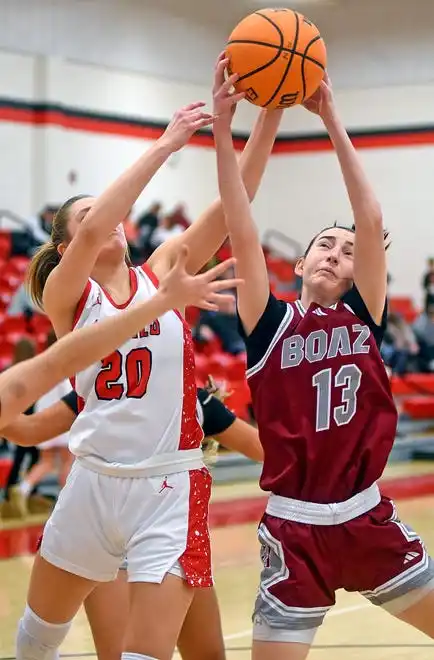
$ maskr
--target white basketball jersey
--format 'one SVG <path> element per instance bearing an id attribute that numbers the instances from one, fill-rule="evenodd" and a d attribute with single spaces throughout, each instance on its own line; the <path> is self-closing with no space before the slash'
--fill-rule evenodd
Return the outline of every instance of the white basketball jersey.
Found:
<path id="1" fill-rule="evenodd" d="M 84 406 L 70 430 L 70 449 L 73 454 L 100 469 L 106 466 L 119 471 L 149 464 L 151 457 L 154 465 L 158 462 L 158 456 L 174 452 L 200 448 L 203 434 L 196 415 L 197 390 L 195 382 L 193 345 L 189 328 L 178 312 L 170 311 L 128 341 L 111 355 L 76 375 L 73 385 Z M 132 304 L 149 299 L 155 292 L 158 285 L 156 277 L 146 265 L 140 268 L 130 268 L 131 297 L 124 305 L 117 305 L 96 281 L 89 280 L 76 312 L 75 329 L 88 326 L 105 318 L 120 314 Z"/>

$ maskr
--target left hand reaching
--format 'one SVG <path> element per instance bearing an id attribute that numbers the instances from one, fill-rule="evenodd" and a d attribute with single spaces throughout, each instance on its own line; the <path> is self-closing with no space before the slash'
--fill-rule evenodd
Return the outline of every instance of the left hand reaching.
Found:
<path id="1" fill-rule="evenodd" d="M 227 120 L 230 124 L 235 111 L 237 103 L 246 96 L 243 92 L 239 93 L 232 91 L 232 89 L 239 76 L 234 74 L 225 79 L 225 71 L 229 63 L 229 60 L 223 51 L 216 62 L 213 92 L 213 109 L 214 119 L 218 121 Z"/>

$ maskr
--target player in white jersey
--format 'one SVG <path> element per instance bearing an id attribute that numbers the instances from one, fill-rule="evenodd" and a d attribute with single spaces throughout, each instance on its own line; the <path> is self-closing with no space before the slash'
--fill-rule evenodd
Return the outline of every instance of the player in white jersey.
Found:
<path id="1" fill-rule="evenodd" d="M 40 553 L 36 558 L 28 598 L 29 607 L 19 630 L 17 660 L 27 660 L 25 647 L 35 635 L 43 651 L 31 660 L 52 660 L 79 606 L 97 583 L 114 579 L 123 557 L 128 555 L 131 596 L 130 618 L 123 657 L 170 659 L 195 588 L 212 585 L 207 514 L 211 478 L 202 461 L 200 449 L 202 433 L 195 414 L 194 362 L 191 338 L 179 313 L 169 311 L 101 363 L 76 377 L 79 393 L 86 398 L 84 410 L 72 432 L 71 449 L 78 457 L 45 531 Z M 177 114 L 160 140 L 97 199 L 85 198 L 70 200 L 61 209 L 53 222 L 52 241 L 35 259 L 30 272 L 31 289 L 36 301 L 43 304 L 59 336 L 70 332 L 75 323 L 85 325 L 106 316 L 117 315 L 133 301 L 146 299 L 165 275 L 181 246 L 189 247 L 188 272 L 196 273 L 207 263 L 226 237 L 224 217 L 219 201 L 183 234 L 162 245 L 152 256 L 144 270 L 130 268 L 126 260 L 126 243 L 121 223 L 150 179 L 171 153 L 182 147 L 195 130 L 213 121 L 200 110 L 200 104 L 193 104 Z M 280 115 L 262 113 L 242 158 L 245 181 L 251 197 L 256 192 L 275 138 Z M 232 107 L 239 97 L 229 94 L 233 78 L 224 83 L 227 105 Z"/>
<path id="2" fill-rule="evenodd" d="M 163 280 L 158 292 L 147 301 L 133 306 L 122 315 L 103 320 L 98 324 L 70 333 L 41 354 L 14 365 L 0 375 L 0 429 L 10 427 L 17 417 L 58 384 L 75 373 L 87 368 L 90 364 L 115 350 L 117 346 L 121 345 L 132 335 L 160 315 L 165 313 L 178 303 L 189 305 L 195 304 L 203 308 L 214 308 L 219 300 L 227 302 L 228 296 L 217 293 L 228 287 L 231 281 L 236 287 L 241 281 L 236 279 L 213 282 L 236 260 L 229 260 L 202 275 L 192 276 L 185 271 L 187 249 L 182 249 L 173 267 Z M 59 434 L 65 430 L 60 425 Z"/>
<path id="3" fill-rule="evenodd" d="M 129 617 L 129 599 L 126 562 L 115 581 L 101 584 L 85 599 L 84 605 L 93 637 L 98 660 L 118 660 L 122 652 L 123 640 Z M 198 388 L 197 412 L 207 444 L 205 455 L 211 461 L 218 444 L 244 455 L 257 462 L 263 461 L 263 452 L 257 429 L 234 415 L 219 398 L 219 392 L 211 378 L 206 388 Z M 196 590 L 177 642 L 178 650 L 183 660 L 224 660 L 225 652 L 217 599 L 214 588 Z M 79 413 L 77 394 L 71 391 L 59 401 L 46 409 L 31 415 L 20 414 L 12 423 L 2 430 L 2 434 L 10 441 L 22 446 L 39 446 L 53 437 L 68 432 Z"/>

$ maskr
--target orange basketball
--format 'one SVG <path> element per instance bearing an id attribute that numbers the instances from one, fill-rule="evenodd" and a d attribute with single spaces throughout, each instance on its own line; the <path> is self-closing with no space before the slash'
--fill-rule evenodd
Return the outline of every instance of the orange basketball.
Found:
<path id="1" fill-rule="evenodd" d="M 226 49 L 226 53 L 229 60 L 229 73 L 237 73 L 240 77 L 236 84 L 236 90 L 245 92 L 247 100 L 256 105 L 269 108 L 287 108 L 301 103 L 315 92 L 321 83 L 326 66 L 326 47 L 316 26 L 302 15 L 290 9 L 262 9 L 248 16 L 239 23 L 230 36 Z"/>

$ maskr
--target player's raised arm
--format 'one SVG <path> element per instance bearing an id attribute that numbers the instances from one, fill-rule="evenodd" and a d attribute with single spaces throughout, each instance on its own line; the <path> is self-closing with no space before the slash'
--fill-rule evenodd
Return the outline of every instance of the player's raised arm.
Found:
<path id="1" fill-rule="evenodd" d="M 161 266 L 168 262 L 175 257 L 180 244 L 188 245 L 191 257 L 186 269 L 190 272 L 195 274 L 211 259 L 227 237 L 227 230 L 221 200 L 217 198 L 204 212 L 183 234 L 166 242 L 155 251 L 148 261 L 150 266 L 158 276 L 161 271 Z M 259 115 L 249 139 L 239 160 L 241 173 L 250 203 L 254 200 L 266 168 L 267 163 L 273 147 L 280 118 L 279 113 L 271 113 L 263 110 Z"/>
<path id="2" fill-rule="evenodd" d="M 385 303 L 387 284 L 387 270 L 385 250 L 386 246 L 381 206 L 365 173 L 359 157 L 338 114 L 335 104 L 330 80 L 326 74 L 320 88 L 304 105 L 310 111 L 320 116 L 329 134 L 337 155 L 353 212 L 355 228 L 354 255 L 354 281 L 373 319 L 377 324 L 381 323 Z"/>
<path id="3" fill-rule="evenodd" d="M 180 251 L 176 264 L 162 281 L 156 294 L 146 302 L 133 306 L 120 314 L 68 334 L 43 353 L 32 359 L 15 365 L 0 375 L 0 427 L 8 424 L 17 415 L 25 410 L 35 401 L 61 381 L 76 374 L 95 362 L 110 354 L 140 330 L 171 309 L 181 308 L 187 305 L 193 305 L 210 310 L 216 310 L 220 302 L 227 300 L 228 296 L 219 292 L 239 285 L 241 281 L 236 279 L 213 281 L 221 275 L 234 263 L 233 259 L 226 261 L 204 274 L 193 277 L 187 274 L 185 267 L 188 256 L 187 248 Z"/>
<path id="4" fill-rule="evenodd" d="M 244 279 L 245 284 L 238 294 L 238 309 L 246 334 L 250 334 L 265 310 L 269 296 L 269 283 L 265 259 L 257 231 L 252 218 L 248 196 L 242 178 L 234 149 L 231 131 L 231 121 L 235 104 L 242 96 L 238 94 L 231 95 L 231 87 L 237 76 L 232 76 L 225 82 L 224 73 L 228 61 L 222 56 L 217 63 L 214 88 L 214 132 L 217 156 L 217 164 L 220 195 L 234 255 L 237 259 L 237 274 Z M 275 132 L 281 116 L 281 111 L 273 111 Z"/>
<path id="5" fill-rule="evenodd" d="M 190 105 L 177 112 L 164 133 L 144 154 L 96 199 L 83 197 L 73 219 L 70 215 L 71 206 L 80 200 L 73 198 L 64 204 L 54 220 L 52 234 L 52 241 L 43 246 L 33 259 L 29 274 L 30 289 L 36 302 L 43 305 L 54 325 L 58 336 L 70 330 L 74 313 L 77 305 L 100 252 L 110 235 L 124 220 L 139 196 L 151 179 L 171 154 L 184 146 L 194 132 L 212 122 L 212 116 L 202 111 L 203 103 L 199 102 Z M 73 220 L 77 227 L 71 239 L 70 224 Z"/>

